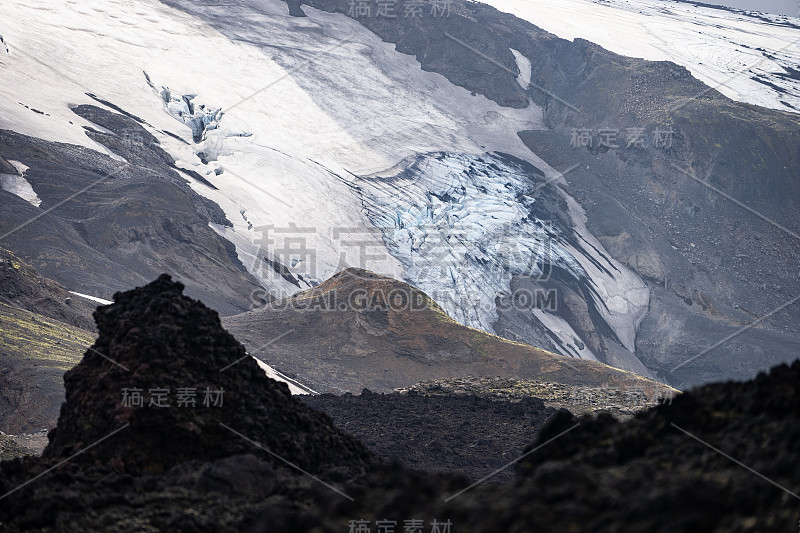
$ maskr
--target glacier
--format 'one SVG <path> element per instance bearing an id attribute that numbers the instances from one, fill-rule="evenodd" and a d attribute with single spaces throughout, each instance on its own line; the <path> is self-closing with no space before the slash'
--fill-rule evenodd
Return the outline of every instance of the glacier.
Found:
<path id="1" fill-rule="evenodd" d="M 0 127 L 48 140 L 83 146 L 116 157 L 84 133 L 98 126 L 72 112 L 74 105 L 99 103 L 93 94 L 137 116 L 181 168 L 206 176 L 214 189 L 190 180 L 192 189 L 220 206 L 232 225 L 210 225 L 234 245 L 239 259 L 273 297 L 283 297 L 314 286 L 347 266 L 363 267 L 409 282 L 432 295 L 458 322 L 497 333 L 498 306 L 515 292 L 515 280 L 529 278 L 546 289 L 553 274 L 584 296 L 633 362 L 626 367 L 641 371 L 633 355 L 638 325 L 648 309 L 649 293 L 644 281 L 611 257 L 586 227 L 586 218 L 578 202 L 563 190 L 565 169 L 553 168 L 522 144 L 517 131 L 546 129 L 540 107 L 506 108 L 447 81 L 441 74 L 423 71 L 414 57 L 403 54 L 351 18 L 303 6 L 307 17 L 290 17 L 286 4 L 278 0 L 230 0 L 224 4 L 169 0 L 86 0 L 79 3 L 42 0 L 8 0 L 0 4 L 0 31 L 11 52 L 0 56 Z M 621 1 L 541 0 L 535 9 L 518 0 L 488 1 L 566 38 L 584 37 L 618 52 L 654 59 L 672 59 L 711 84 L 762 57 L 737 25 L 772 43 L 771 58 L 750 69 L 772 78 L 799 57 L 776 22 L 773 35 L 768 37 L 745 16 L 700 10 L 712 34 L 701 36 L 678 4 L 667 2 L 673 18 L 662 17 L 654 0 L 643 0 L 641 13 Z M 577 357 L 599 360 L 575 325 L 545 307 L 528 309 L 529 319 L 551 333 L 554 351 Z M 752 76 L 741 76 L 719 90 L 746 102 L 786 108 Z M 514 51 L 522 87 L 530 83 L 531 60 Z M 794 81 L 781 79 L 789 105 L 800 105 Z M 545 192 L 565 209 L 558 215 L 541 211 Z M 517 336 L 535 342 L 523 330 Z"/>
<path id="2" fill-rule="evenodd" d="M 470 155 L 445 153 L 419 155 L 395 175 L 361 176 L 356 182 L 364 211 L 373 225 L 381 231 L 387 250 L 404 266 L 404 278 L 433 297 L 450 316 L 462 323 L 494 333 L 500 305 L 516 306 L 546 326 L 558 340 L 557 345 L 571 356 L 595 360 L 599 359 L 585 343 L 575 342 L 579 336 L 565 321 L 557 319 L 557 310 L 538 304 L 540 294 L 526 294 L 527 290 L 512 289 L 512 278 L 526 278 L 536 284 L 547 282 L 554 271 L 564 273 L 568 284 L 581 287 L 594 308 L 629 352 L 635 352 L 635 330 L 647 310 L 649 291 L 642 281 L 625 267 L 613 261 L 582 225 L 579 208 L 566 217 L 535 205 L 541 188 L 550 186 L 542 170 L 501 154 Z M 556 186 L 555 192 L 566 202 L 569 197 Z M 531 342 L 520 332 L 518 337 Z"/>
<path id="3" fill-rule="evenodd" d="M 456 320 L 489 331 L 496 317 L 494 300 L 497 294 L 509 294 L 511 275 L 524 275 L 542 279 L 547 276 L 547 264 L 559 264 L 575 278 L 586 278 L 587 274 L 572 256 L 558 241 L 558 235 L 548 222 L 529 217 L 530 205 L 534 200 L 524 195 L 533 185 L 523 171 L 495 156 L 470 156 L 459 154 L 433 154 L 420 157 L 395 177 L 364 177 L 359 182 L 365 212 L 373 224 L 381 230 L 388 250 L 404 265 L 406 277 L 431 296 Z"/>

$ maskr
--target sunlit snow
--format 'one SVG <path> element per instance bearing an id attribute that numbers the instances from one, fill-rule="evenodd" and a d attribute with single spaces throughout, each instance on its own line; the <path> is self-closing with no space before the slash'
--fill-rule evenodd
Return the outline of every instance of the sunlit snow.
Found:
<path id="1" fill-rule="evenodd" d="M 796 69 L 800 63 L 800 19 L 768 14 L 754 16 L 701 6 L 693 3 L 665 0 L 482 0 L 486 4 L 524 19 L 545 30 L 565 39 L 583 38 L 621 55 L 659 61 L 672 61 L 687 68 L 697 78 L 734 100 L 791 112 L 800 112 L 800 80 L 787 69 Z M 757 81 L 759 77 L 768 84 Z"/>

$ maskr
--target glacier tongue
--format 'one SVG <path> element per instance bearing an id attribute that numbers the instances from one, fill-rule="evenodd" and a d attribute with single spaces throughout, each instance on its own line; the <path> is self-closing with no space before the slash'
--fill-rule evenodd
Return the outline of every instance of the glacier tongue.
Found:
<path id="1" fill-rule="evenodd" d="M 558 309 L 553 306 L 558 297 L 548 283 L 552 272 L 559 271 L 561 280 L 580 289 L 626 349 L 633 353 L 636 327 L 648 308 L 649 291 L 641 280 L 623 266 L 613 261 L 586 229 L 580 207 L 560 189 L 556 189 L 570 207 L 566 224 L 562 213 L 549 219 L 545 210 L 535 209 L 539 190 L 547 184 L 544 174 L 502 155 L 478 155 L 435 153 L 419 157 L 394 176 L 365 176 L 358 180 L 364 210 L 371 222 L 382 231 L 387 250 L 403 265 L 407 280 L 429 294 L 455 319 L 467 325 L 494 333 L 500 305 L 511 305 L 529 313 L 561 338 L 557 344 L 565 354 L 592 359 L 597 358 L 568 323 L 558 317 Z M 513 278 L 526 278 L 535 282 L 536 292 L 511 290 Z"/>

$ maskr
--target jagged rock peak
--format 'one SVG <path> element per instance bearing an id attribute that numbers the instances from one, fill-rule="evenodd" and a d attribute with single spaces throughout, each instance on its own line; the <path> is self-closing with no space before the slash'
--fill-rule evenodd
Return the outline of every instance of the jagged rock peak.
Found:
<path id="1" fill-rule="evenodd" d="M 321 472 L 330 469 L 358 471 L 370 460 L 368 452 L 357 440 L 334 427 L 329 417 L 312 410 L 291 396 L 286 385 L 268 378 L 241 344 L 221 326 L 217 312 L 183 294 L 183 285 L 164 274 L 146 286 L 115 294 L 113 304 L 96 309 L 95 316 L 100 336 L 76 367 L 65 374 L 66 402 L 62 407 L 58 425 L 51 433 L 44 457 L 65 457 L 91 446 L 90 450 L 74 460 L 110 462 L 126 473 L 157 472 L 189 460 L 213 460 L 241 453 L 261 453 L 251 440 L 308 471 Z"/>

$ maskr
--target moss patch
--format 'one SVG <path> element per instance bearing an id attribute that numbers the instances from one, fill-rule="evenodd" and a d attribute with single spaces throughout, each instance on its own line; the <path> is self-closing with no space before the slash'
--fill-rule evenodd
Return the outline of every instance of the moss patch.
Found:
<path id="1" fill-rule="evenodd" d="M 94 335 L 83 330 L 31 312 L 0 303 L 0 350 L 3 354 L 24 360 L 25 364 L 33 364 L 51 367 L 64 371 L 68 370 L 77 364 L 85 351 L 94 341 Z"/>

